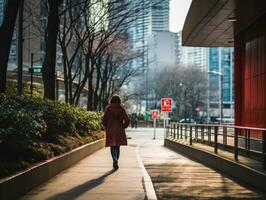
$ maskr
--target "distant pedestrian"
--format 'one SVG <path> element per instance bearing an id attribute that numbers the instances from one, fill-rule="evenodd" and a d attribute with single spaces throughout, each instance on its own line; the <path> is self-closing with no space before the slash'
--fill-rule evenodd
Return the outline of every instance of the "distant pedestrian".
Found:
<path id="1" fill-rule="evenodd" d="M 113 168 L 117 170 L 119 168 L 118 163 L 120 152 L 120 146 L 123 145 L 127 145 L 127 140 L 125 132 L 125 130 L 128 126 L 130 124 L 130 120 L 122 104 L 121 100 L 119 96 L 115 95 L 111 99 L 108 107 L 107 107 L 105 112 L 103 118 L 102 122 L 105 128 L 106 134 L 106 147 L 110 147 L 111 153 L 113 160 Z"/>
<path id="2" fill-rule="evenodd" d="M 136 112 L 135 114 L 134 112 L 131 116 L 131 127 L 133 128 L 137 128 L 137 126 L 138 120 Z"/>

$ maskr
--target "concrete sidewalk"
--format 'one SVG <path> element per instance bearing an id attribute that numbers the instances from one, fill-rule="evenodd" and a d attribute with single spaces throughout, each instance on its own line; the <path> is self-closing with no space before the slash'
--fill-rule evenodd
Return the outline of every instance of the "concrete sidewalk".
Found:
<path id="1" fill-rule="evenodd" d="M 91 199 L 104 200 L 108 199 L 121 200 L 140 200 L 145 199 L 145 193 L 142 182 L 142 170 L 138 161 L 135 147 L 126 146 L 128 147 L 121 147 L 121 156 L 119 162 L 120 169 L 116 171 L 112 171 L 112 161 L 109 148 L 105 148 L 100 150 L 88 157 L 84 159 L 72 167 L 64 171 L 44 184 L 36 188 L 20 199 L 23 200 L 86 200 Z"/>
<path id="2" fill-rule="evenodd" d="M 153 183 L 157 196 L 158 200 L 169 199 L 242 199 L 266 199 L 266 194 L 231 178 L 220 172 L 212 169 L 202 164 L 198 163 L 171 150 L 163 146 L 163 140 L 148 140 L 150 141 L 143 142 L 139 150 L 141 157 Z"/>

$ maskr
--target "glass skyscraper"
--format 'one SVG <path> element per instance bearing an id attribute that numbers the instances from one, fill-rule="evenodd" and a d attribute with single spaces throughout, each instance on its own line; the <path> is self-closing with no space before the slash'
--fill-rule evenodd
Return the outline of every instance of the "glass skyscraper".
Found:
<path id="1" fill-rule="evenodd" d="M 152 31 L 169 31 L 169 0 L 152 0 L 151 17 L 151 25 Z"/>
<path id="2" fill-rule="evenodd" d="M 134 60 L 133 66 L 138 67 L 147 67 L 147 55 L 148 57 L 147 49 L 148 41 L 150 36 L 152 35 L 153 31 L 169 31 L 169 0 L 137 0 L 131 2 L 133 7 L 141 6 L 145 8 L 140 8 L 140 12 L 138 16 L 130 26 L 129 30 L 129 34 L 131 39 L 132 47 L 133 52 L 142 52 L 142 56 Z"/>
<path id="3" fill-rule="evenodd" d="M 200 70 L 205 71 L 207 70 L 208 62 L 208 48 L 200 47 L 182 47 L 182 64 L 189 66 L 191 66 L 198 67 Z"/>
<path id="4" fill-rule="evenodd" d="M 209 90 L 208 101 L 209 115 L 210 119 L 216 117 L 220 117 L 220 100 L 222 97 L 223 107 L 223 116 L 226 120 L 226 118 L 233 118 L 234 114 L 234 110 L 233 81 L 233 64 L 234 62 L 233 57 L 234 51 L 233 53 L 233 48 L 223 48 L 221 47 L 217 48 L 209 48 L 209 76 L 208 74 L 209 81 Z M 218 71 L 220 73 L 214 73 Z"/>

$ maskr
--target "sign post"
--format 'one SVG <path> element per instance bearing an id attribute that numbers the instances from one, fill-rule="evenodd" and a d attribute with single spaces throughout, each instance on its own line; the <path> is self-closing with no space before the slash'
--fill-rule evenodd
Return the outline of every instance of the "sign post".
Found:
<path id="1" fill-rule="evenodd" d="M 152 110 L 152 116 L 153 122 L 154 132 L 154 136 L 153 138 L 155 141 L 156 137 L 156 120 L 159 119 L 159 111 L 157 110 Z"/>
<path id="2" fill-rule="evenodd" d="M 170 98 L 162 98 L 161 101 L 161 112 L 165 113 L 164 114 L 164 137 L 166 137 L 166 126 L 168 126 L 168 113 L 171 112 L 172 112 L 172 99 Z"/>
<path id="3" fill-rule="evenodd" d="M 33 58 L 34 54 L 32 52 L 31 54 L 31 66 L 30 70 L 31 68 L 30 72 L 31 76 L 30 76 L 31 78 L 30 81 L 31 79 L 30 83 L 31 97 L 33 97 Z"/>
<path id="4" fill-rule="evenodd" d="M 28 68 L 30 75 L 30 83 L 31 97 L 33 96 L 33 74 L 43 73 L 42 72 L 42 66 L 34 66 L 33 64 L 34 60 L 33 62 L 34 55 L 35 54 L 31 53 L 31 64 L 29 68 Z"/>

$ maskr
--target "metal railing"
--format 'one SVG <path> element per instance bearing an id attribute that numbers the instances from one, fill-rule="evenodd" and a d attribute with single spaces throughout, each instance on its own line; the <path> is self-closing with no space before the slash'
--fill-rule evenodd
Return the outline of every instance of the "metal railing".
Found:
<path id="1" fill-rule="evenodd" d="M 213 146 L 215 155 L 217 154 L 219 149 L 230 151 L 234 153 L 234 159 L 238 160 L 239 153 L 240 154 L 262 161 L 262 169 L 266 171 L 266 128 L 258 128 L 237 126 L 225 125 L 201 124 L 196 124 L 176 123 L 172 122 L 167 128 L 166 135 L 167 138 L 178 139 L 183 139 L 188 141 L 191 146 L 193 142 L 207 144 L 205 145 Z M 252 137 L 253 133 L 257 133 L 258 137 Z"/>

